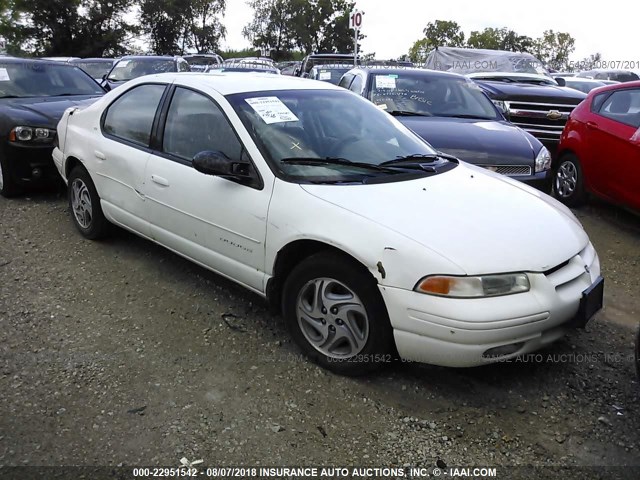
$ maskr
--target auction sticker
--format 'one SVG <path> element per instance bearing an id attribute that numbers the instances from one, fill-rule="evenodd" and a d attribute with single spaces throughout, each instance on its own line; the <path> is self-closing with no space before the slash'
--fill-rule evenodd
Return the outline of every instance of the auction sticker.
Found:
<path id="1" fill-rule="evenodd" d="M 376 88 L 381 89 L 396 89 L 396 76 L 386 76 L 378 75 L 374 78 L 376 78 Z"/>
<path id="2" fill-rule="evenodd" d="M 300 121 L 296 116 L 278 97 L 273 96 L 271 97 L 260 97 L 244 99 L 262 119 L 267 124 L 296 121 Z"/>
<path id="3" fill-rule="evenodd" d="M 115 67 L 116 68 L 121 68 L 127 66 L 129 62 L 129 60 L 122 60 L 124 61 L 120 61 Z"/>
<path id="4" fill-rule="evenodd" d="M 331 80 L 331 72 L 329 71 L 320 71 L 319 76 L 319 80 Z"/>
<path id="5" fill-rule="evenodd" d="M 10 81 L 10 78 L 6 68 L 0 68 L 0 81 Z"/>

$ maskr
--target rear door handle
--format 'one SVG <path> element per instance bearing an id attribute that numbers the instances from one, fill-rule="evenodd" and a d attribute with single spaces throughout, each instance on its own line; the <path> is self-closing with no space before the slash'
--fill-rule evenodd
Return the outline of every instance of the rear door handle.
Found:
<path id="1" fill-rule="evenodd" d="M 168 187 L 170 185 L 169 182 L 169 181 L 162 177 L 152 174 L 151 177 L 151 179 L 153 182 L 162 186 Z"/>
<path id="2" fill-rule="evenodd" d="M 95 157 L 100 160 L 106 160 L 106 158 L 105 154 L 97 150 L 95 150 L 94 153 Z"/>
<path id="3" fill-rule="evenodd" d="M 587 128 L 593 129 L 597 129 L 598 128 L 598 124 L 592 121 L 588 121 L 586 124 Z"/>

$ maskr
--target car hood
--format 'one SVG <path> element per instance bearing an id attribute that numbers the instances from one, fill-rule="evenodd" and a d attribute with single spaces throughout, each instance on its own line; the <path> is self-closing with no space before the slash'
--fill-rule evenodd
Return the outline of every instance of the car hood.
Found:
<path id="1" fill-rule="evenodd" d="M 570 88 L 551 85 L 539 85 L 515 82 L 513 83 L 485 80 L 473 80 L 493 99 L 500 100 L 519 101 L 539 101 L 545 103 L 576 105 L 586 98 L 586 94 Z"/>
<path id="2" fill-rule="evenodd" d="M 507 122 L 501 121 L 429 117 L 400 117 L 395 117 L 438 150 L 447 153 L 467 162 L 482 165 L 532 165 L 536 156 L 542 147 L 538 140 L 530 136 L 517 127 Z"/>
<path id="3" fill-rule="evenodd" d="M 588 237 L 577 220 L 569 210 L 550 197 L 520 183 L 462 162 L 458 167 L 444 173 L 415 180 L 365 185 L 301 185 L 306 192 L 331 204 L 365 218 L 414 241 L 445 257 L 470 275 L 524 271 L 542 272 L 559 265 L 580 252 L 588 244 Z M 391 237 L 389 247 L 394 247 Z M 352 232 L 356 239 L 358 232 Z"/>
<path id="4" fill-rule="evenodd" d="M 0 107 L 5 116 L 8 117 L 13 125 L 24 124 L 28 125 L 45 127 L 55 129 L 65 110 L 68 108 L 76 106 L 86 106 L 96 101 L 101 96 L 97 96 L 77 95 L 79 96 L 61 97 L 40 97 L 6 100 L 0 103 Z"/>

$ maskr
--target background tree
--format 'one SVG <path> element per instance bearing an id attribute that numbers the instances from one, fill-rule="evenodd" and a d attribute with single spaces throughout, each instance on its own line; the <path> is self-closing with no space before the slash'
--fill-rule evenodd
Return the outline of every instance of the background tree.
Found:
<path id="1" fill-rule="evenodd" d="M 220 41 L 226 36 L 226 27 L 222 24 L 222 20 L 226 7 L 226 0 L 191 0 L 190 5 L 189 18 L 191 41 L 189 45 L 196 49 L 197 53 L 213 53 L 218 51 L 220 47 Z"/>
<path id="2" fill-rule="evenodd" d="M 136 27 L 125 20 L 126 15 L 134 5 L 134 0 L 10 0 L 5 2 L 6 8 L 0 28 L 0 34 L 8 40 L 8 53 L 54 56 L 93 56 L 116 55 L 124 53 L 127 49 L 130 35 L 136 31 Z"/>
<path id="3" fill-rule="evenodd" d="M 435 20 L 437 21 L 428 23 L 423 31 L 425 38 L 416 41 L 410 49 L 409 54 L 410 59 L 415 62 L 423 61 L 426 55 L 431 50 L 437 47 L 442 46 L 461 47 L 465 46 L 465 35 L 456 21 Z"/>
<path id="4" fill-rule="evenodd" d="M 294 48 L 294 34 L 292 26 L 294 14 L 290 0 L 252 0 L 247 3 L 254 11 L 254 17 L 252 21 L 243 28 L 243 34 L 251 43 L 255 47 L 261 49 L 267 49 L 274 52 L 274 58 L 280 59 L 287 54 L 284 53 Z"/>
<path id="5" fill-rule="evenodd" d="M 550 68 L 557 70 L 564 70 L 569 67 L 569 56 L 575 49 L 575 40 L 569 33 L 555 32 L 552 30 L 546 30 L 543 35 L 534 42 L 532 53 L 546 65 Z"/>
<path id="6" fill-rule="evenodd" d="M 486 28 L 482 31 L 472 31 L 467 42 L 467 46 L 471 48 L 500 50 L 509 51 L 527 52 L 532 49 L 534 42 L 530 37 L 520 35 L 516 32 L 505 27 L 501 28 Z"/>
<path id="7" fill-rule="evenodd" d="M 254 19 L 242 29 L 244 36 L 249 39 L 256 48 L 274 50 L 274 56 L 279 59 L 290 56 L 292 50 L 298 50 L 304 53 L 323 52 L 332 53 L 353 51 L 353 32 L 348 25 L 348 16 L 355 6 L 354 2 L 347 0 L 249 0 L 248 5 L 254 9 Z M 360 34 L 359 39 L 365 38 Z"/>

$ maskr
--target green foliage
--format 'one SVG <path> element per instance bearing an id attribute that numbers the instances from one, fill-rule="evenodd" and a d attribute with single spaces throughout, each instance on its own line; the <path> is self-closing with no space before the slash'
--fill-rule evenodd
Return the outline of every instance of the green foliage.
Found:
<path id="1" fill-rule="evenodd" d="M 272 50 L 274 58 L 282 59 L 295 49 L 305 53 L 321 52 L 325 53 L 351 52 L 353 48 L 353 32 L 348 25 L 348 16 L 355 6 L 354 2 L 347 0 L 249 0 L 248 4 L 254 11 L 254 19 L 244 27 L 243 34 L 256 48 Z M 359 39 L 365 38 L 360 34 Z"/>
<path id="2" fill-rule="evenodd" d="M 424 61 L 427 53 L 436 47 L 443 46 L 460 47 L 465 46 L 465 35 L 460 26 L 454 21 L 435 20 L 437 21 L 428 23 L 423 32 L 425 37 L 416 41 L 409 50 L 409 57 L 411 61 L 418 62 Z"/>
<path id="3" fill-rule="evenodd" d="M 482 32 L 478 31 L 472 31 L 467 42 L 467 46 L 471 48 L 509 51 L 528 52 L 532 49 L 534 42 L 530 37 L 518 35 L 515 31 L 504 28 L 485 28 Z"/>
<path id="4" fill-rule="evenodd" d="M 226 0 L 141 0 L 140 11 L 140 21 L 144 31 L 149 33 L 151 41 L 151 50 L 158 54 L 184 54 L 187 49 L 194 48 L 200 53 L 215 52 L 219 47 L 220 40 L 225 36 L 226 31 L 221 21 L 226 5 Z"/>
<path id="5" fill-rule="evenodd" d="M 5 0 L 3 4 L 2 19 L 0 23 L 0 33 L 8 42 L 8 53 L 56 56 L 97 56 L 120 55 L 126 51 L 130 35 L 136 32 L 136 27 L 125 20 L 125 14 L 133 7 L 134 0 Z"/>
<path id="6" fill-rule="evenodd" d="M 534 55 L 549 67 L 558 70 L 564 70 L 569 67 L 569 56 L 575 49 L 575 40 L 570 34 L 561 32 L 555 32 L 552 30 L 548 30 L 543 33 L 542 37 L 538 38 L 534 43 L 533 50 Z"/>

